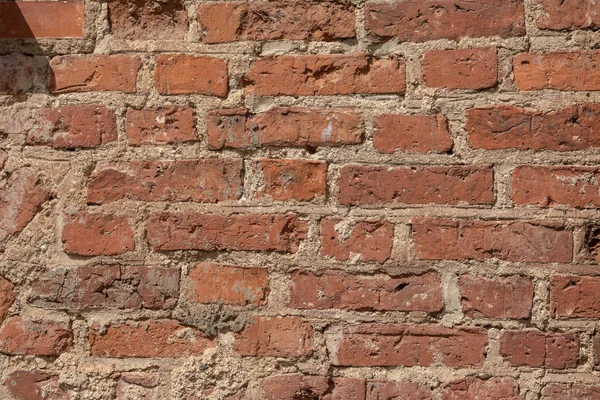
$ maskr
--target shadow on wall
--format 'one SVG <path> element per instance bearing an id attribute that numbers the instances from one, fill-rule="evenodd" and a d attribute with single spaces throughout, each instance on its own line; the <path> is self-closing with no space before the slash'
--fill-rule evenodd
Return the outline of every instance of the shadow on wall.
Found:
<path id="1" fill-rule="evenodd" d="M 0 0 L 0 94 L 17 95 L 32 93 L 48 93 L 48 83 L 51 79 L 48 56 L 44 55 L 44 50 L 37 44 L 36 35 L 36 21 L 27 18 L 27 11 L 32 15 L 41 15 L 32 13 L 36 3 L 24 3 L 13 0 L 5 1 Z"/>

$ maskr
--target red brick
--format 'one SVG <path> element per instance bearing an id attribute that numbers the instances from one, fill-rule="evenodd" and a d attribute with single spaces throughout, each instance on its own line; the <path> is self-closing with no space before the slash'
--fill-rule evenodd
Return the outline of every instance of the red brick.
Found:
<path id="1" fill-rule="evenodd" d="M 328 346 L 333 364 L 340 366 L 354 366 L 358 367 L 367 366 L 422 366 L 441 365 L 455 368 L 471 366 L 480 367 L 484 362 L 488 340 L 487 331 L 472 327 L 452 328 L 430 325 L 395 325 L 364 324 L 346 328 L 342 333 L 341 339 L 336 336 L 328 338 Z"/>
<path id="2" fill-rule="evenodd" d="M 156 86 L 159 93 L 165 95 L 190 94 L 200 94 L 210 96 L 227 97 L 228 89 L 228 73 L 227 62 L 221 59 L 202 56 L 179 54 L 163 54 L 155 56 L 156 65 L 154 78 L 156 82 Z"/>
<path id="3" fill-rule="evenodd" d="M 519 167 L 514 170 L 512 181 L 512 198 L 516 205 L 532 205 L 544 207 L 566 206 L 580 208 L 600 208 L 600 169 L 593 167 L 561 166 L 559 167 Z"/>
<path id="4" fill-rule="evenodd" d="M 214 341 L 203 336 L 197 329 L 181 325 L 175 321 L 167 320 L 148 320 L 117 323 L 113 323 L 106 327 L 101 327 L 92 326 L 89 333 L 89 339 L 92 356 L 120 358 L 133 357 L 146 358 L 150 357 L 169 358 L 178 358 L 188 356 L 202 356 L 205 350 L 217 346 Z"/>
<path id="5" fill-rule="evenodd" d="M 7 319 L 0 329 L 0 353 L 11 355 L 29 355 L 55 357 L 66 351 L 72 346 L 73 338 L 73 334 L 68 323 L 56 322 L 48 320 L 38 321 L 23 318 L 19 316 L 15 316 Z"/>
<path id="6" fill-rule="evenodd" d="M 52 58 L 50 65 L 51 70 L 49 79 L 50 89 L 53 93 L 87 92 L 94 91 L 118 91 L 128 93 L 136 92 L 137 75 L 142 65 L 139 57 L 130 55 L 73 55 L 71 56 L 60 56 Z"/>
<path id="7" fill-rule="evenodd" d="M 42 74 L 43 76 L 41 58 L 19 54 L 11 54 L 0 56 L 0 94 L 13 95 L 27 93 L 36 90 L 36 83 L 41 80 Z M 10 3 L 1 3 L 4 4 L 12 4 Z"/>
<path id="8" fill-rule="evenodd" d="M 211 263 L 200 263 L 189 272 L 190 288 L 188 297 L 192 302 L 207 303 L 214 303 L 236 305 L 262 305 L 266 304 L 269 289 L 268 272 L 267 268 L 248 268 Z"/>
<path id="9" fill-rule="evenodd" d="M 256 196 L 260 198 L 265 197 L 269 197 L 277 201 L 295 200 L 300 201 L 309 201 L 319 198 L 323 199 L 326 197 L 327 185 L 327 163 L 320 161 L 316 161 L 284 159 L 263 159 L 255 163 L 256 172 L 264 179 L 264 183 L 257 192 Z"/>
<path id="10" fill-rule="evenodd" d="M 188 32 L 188 13 L 182 0 L 170 0 L 166 2 L 139 0 L 114 0 L 108 3 L 110 30 L 112 36 L 116 38 L 133 40 L 140 39 L 167 40 L 183 40 Z"/>
<path id="11" fill-rule="evenodd" d="M 235 335 L 234 350 L 243 356 L 252 356 L 297 357 L 310 354 L 313 349 L 314 330 L 311 324 L 298 317 L 255 317 L 252 321 L 247 324 L 243 331 Z"/>
<path id="12" fill-rule="evenodd" d="M 433 272 L 420 275 L 392 276 L 385 274 L 363 275 L 353 275 L 336 271 L 322 271 L 314 273 L 307 271 L 296 271 L 291 274 L 291 279 L 293 283 L 290 294 L 289 306 L 294 308 L 307 309 L 336 309 L 370 311 L 413 311 L 438 312 L 443 309 L 442 291 L 440 275 Z"/>
<path id="13" fill-rule="evenodd" d="M 419 204 L 472 205 L 490 205 L 494 203 L 493 172 L 492 166 L 426 166 L 404 167 L 346 165 L 341 170 L 338 184 L 339 188 L 339 203 L 346 205 Z"/>
<path id="14" fill-rule="evenodd" d="M 251 115 L 246 109 L 216 110 L 209 113 L 208 122 L 208 140 L 209 148 L 215 150 L 226 148 L 242 149 L 272 146 L 288 147 L 321 146 L 337 146 L 361 143 L 363 134 L 363 119 L 357 112 L 342 109 L 338 110 L 297 108 L 275 108 L 259 114 Z"/>
<path id="15" fill-rule="evenodd" d="M 192 109 L 188 107 L 166 106 L 161 107 L 140 109 L 142 110 L 131 109 L 127 110 L 125 130 L 130 144 L 134 146 L 148 144 L 175 144 L 194 141 L 198 141 L 195 125 L 195 117 Z"/>
<path id="16" fill-rule="evenodd" d="M 127 162 L 123 161 L 105 162 L 98 164 L 90 179 L 88 186 L 88 204 L 102 204 L 124 199 L 128 199 L 140 201 L 164 201 L 177 202 L 188 201 L 214 203 L 225 200 L 235 200 L 241 198 L 243 186 L 243 165 L 241 160 L 213 158 L 209 159 L 169 161 L 135 161 Z"/>
<path id="17" fill-rule="evenodd" d="M 394 229 L 394 225 L 388 221 L 382 220 L 372 221 L 362 220 L 349 222 L 340 218 L 330 217 L 321 220 L 321 248 L 320 255 L 327 257 L 334 257 L 336 260 L 343 261 L 357 258 L 363 261 L 376 261 L 382 263 L 386 261 L 390 256 L 393 243 Z"/>
<path id="18" fill-rule="evenodd" d="M 452 149 L 453 143 L 448 128 L 448 121 L 442 114 L 430 115 L 407 115 L 383 114 L 376 117 L 373 121 L 373 145 L 380 153 L 393 153 L 397 150 L 408 153 L 424 154 L 427 153 L 447 153 Z"/>
<path id="19" fill-rule="evenodd" d="M 534 285 L 530 278 L 520 276 L 502 277 L 490 279 L 482 277 L 467 275 L 459 276 L 458 285 L 461 296 L 462 310 L 467 316 L 476 318 L 481 317 L 504 319 L 528 319 L 531 315 L 534 291 Z"/>
<path id="20" fill-rule="evenodd" d="M 0 324 L 2 323 L 8 314 L 9 310 L 12 306 L 15 300 L 15 297 L 13 292 L 14 286 L 10 281 L 0 276 Z"/>
<path id="21" fill-rule="evenodd" d="M 259 2 L 218 2 L 199 5 L 198 18 L 204 35 L 203 42 L 208 43 L 219 43 L 246 40 L 302 40 L 325 41 L 351 38 L 355 37 L 354 7 L 348 3 L 340 3 L 332 1 L 313 1 L 301 2 L 279 1 Z"/>
<path id="22" fill-rule="evenodd" d="M 572 231 L 567 230 L 564 226 L 551 223 L 520 221 L 511 221 L 455 220 L 428 218 L 418 218 L 413 223 L 413 237 L 417 258 L 433 260 L 440 259 L 456 260 L 471 259 L 481 261 L 491 258 L 495 258 L 518 262 L 559 262 L 566 263 L 572 261 L 573 247 Z"/>
<path id="23" fill-rule="evenodd" d="M 290 214 L 257 215 L 252 214 L 227 216 L 204 214 L 189 212 L 151 214 L 147 222 L 146 235 L 150 244 L 155 250 L 166 251 L 176 250 L 233 251 L 272 251 L 284 253 L 294 253 L 298 250 L 299 242 L 305 238 L 308 229 L 306 221 L 300 220 L 296 215 Z"/>
<path id="24" fill-rule="evenodd" d="M 30 371 L 18 370 L 8 375 L 4 382 L 6 387 L 13 397 L 17 400 L 70 400 L 69 394 L 59 387 L 59 376 L 53 372 L 41 370 L 34 370 Z"/>
<path id="25" fill-rule="evenodd" d="M 84 256 L 115 255 L 122 254 L 134 249 L 133 232 L 127 219 L 121 216 L 111 214 L 99 213 L 91 213 L 84 211 L 72 216 L 65 216 L 65 221 L 62 236 L 62 240 L 64 249 L 67 254 L 71 254 Z"/>
<path id="26" fill-rule="evenodd" d="M 496 377 L 487 379 L 482 379 L 475 377 L 468 377 L 463 379 L 459 379 L 445 384 L 442 390 L 442 400 L 492 400 L 496 399 L 509 400 L 520 400 L 517 382 L 512 378 L 507 377 L 505 378 Z"/>
<path id="27" fill-rule="evenodd" d="M 540 53 L 524 53 L 514 56 L 514 77 L 517 87 L 521 90 L 533 90 L 548 89 L 582 91 L 591 91 L 600 90 L 600 71 L 597 67 L 600 62 L 600 51 L 578 52 L 544 54 Z"/>
<path id="28" fill-rule="evenodd" d="M 115 308 L 124 309 L 170 309 L 176 306 L 179 293 L 179 269 L 141 266 L 94 266 L 64 267 L 54 268 L 38 276 L 31 285 L 32 293 L 28 302 L 39 307 L 55 309 L 77 310 Z"/>
<path id="29" fill-rule="evenodd" d="M 500 338 L 500 353 L 508 362 L 512 366 L 544 367 L 555 369 L 575 368 L 578 362 L 580 341 L 578 336 L 573 333 L 565 333 L 543 332 L 535 330 L 523 330 L 521 331 L 507 331 L 503 332 Z"/>
<path id="30" fill-rule="evenodd" d="M 20 232 L 26 227 L 41 209 L 43 204 L 50 198 L 50 190 L 41 181 L 36 173 L 29 169 L 21 169 L 13 172 L 0 190 L 0 254 L 4 249 L 4 245 L 11 237 Z"/>
<path id="31" fill-rule="evenodd" d="M 431 87 L 436 87 L 450 89 L 485 89 L 495 86 L 498 80 L 498 58 L 496 49 L 490 48 L 478 48 L 474 49 L 442 50 L 430 50 L 425 53 L 422 62 L 422 75 L 424 84 Z"/>
<path id="32" fill-rule="evenodd" d="M 93 148 L 117 140 L 117 134 L 116 117 L 113 111 L 102 106 L 90 105 L 78 105 L 76 106 L 66 106 L 58 108 L 50 108 L 42 109 L 36 112 L 26 112 L 17 118 L 16 124 L 22 129 L 22 133 L 26 134 L 26 141 L 28 145 L 45 145 L 60 149 Z"/>
<path id="33" fill-rule="evenodd" d="M 117 400 L 128 400 L 134 398 L 139 398 L 145 400 L 160 400 L 160 376 L 156 374 L 146 373 L 127 373 L 120 376 L 117 385 Z"/>
<path id="34" fill-rule="evenodd" d="M 0 3 L 0 38 L 83 38 L 84 14 L 84 1 L 58 2 L 54 1 L 24 2 L 19 1 L 8 3 Z"/>
<path id="35" fill-rule="evenodd" d="M 403 60 L 395 57 L 384 59 L 373 58 L 362 53 L 339 55 L 317 55 L 279 56 L 267 57 L 254 61 L 249 72 L 243 77 L 243 83 L 248 94 L 268 96 L 288 95 L 293 96 L 314 96 L 360 94 L 387 94 L 404 93 L 406 87 L 405 64 Z"/>
<path id="36" fill-rule="evenodd" d="M 537 23 L 538 28 L 542 29 L 559 30 L 592 29 L 596 29 L 600 27 L 600 13 L 594 1 L 592 0 L 540 0 L 545 12 L 538 20 Z"/>
<path id="37" fill-rule="evenodd" d="M 359 379 L 345 378 L 331 378 L 320 376 L 312 376 L 296 374 L 292 375 L 279 375 L 270 377 L 264 380 L 262 384 L 266 400 L 294 400 L 303 399 L 326 400 L 340 399 L 349 400 L 365 400 L 365 382 Z"/>
<path id="38" fill-rule="evenodd" d="M 552 275 L 550 281 L 550 311 L 553 318 L 565 319 L 572 318 L 600 318 L 600 298 L 597 293 L 600 293 L 600 277 L 565 275 Z"/>
<path id="39" fill-rule="evenodd" d="M 600 121 L 600 105 L 589 103 L 581 105 L 575 105 L 554 111 L 547 112 L 527 110 L 509 105 L 501 105 L 470 109 L 467 112 L 466 127 L 470 144 L 472 148 L 496 149 L 506 149 L 510 148 L 521 149 L 563 151 L 569 151 L 582 150 L 594 147 L 600 147 L 600 139 L 598 128 Z"/>
<path id="40" fill-rule="evenodd" d="M 575 383 L 549 383 L 544 386 L 541 392 L 540 400 L 570 400 L 577 399 L 596 400 L 600 399 L 600 386 L 594 385 L 587 385 Z"/>
<path id="41" fill-rule="evenodd" d="M 387 3 L 373 2 L 367 3 L 365 12 L 366 18 L 366 29 L 381 37 L 396 37 L 402 42 L 423 42 L 439 39 L 459 40 L 466 37 L 476 37 L 497 36 L 505 38 L 526 35 L 523 2 L 519 0 L 496 0 L 479 3 L 463 0 L 427 0 L 419 2 L 412 2 L 396 1 Z"/>

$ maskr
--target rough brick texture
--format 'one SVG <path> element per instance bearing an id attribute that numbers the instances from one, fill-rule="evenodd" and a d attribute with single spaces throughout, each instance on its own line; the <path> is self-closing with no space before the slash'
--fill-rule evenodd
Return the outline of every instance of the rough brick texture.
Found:
<path id="1" fill-rule="evenodd" d="M 302 309 L 332 309 L 361 310 L 420 311 L 439 312 L 443 307 L 440 276 L 434 272 L 421 275 L 394 277 L 382 274 L 357 276 L 333 271 L 318 273 L 313 273 L 306 271 L 296 271 L 291 274 L 293 285 L 291 290 L 289 306 Z"/>
<path id="2" fill-rule="evenodd" d="M 219 43 L 246 40 L 263 40 L 286 39 L 323 41 L 351 38 L 355 36 L 354 7 L 348 4 L 331 1 L 316 1 L 300 2 L 278 1 L 270 2 L 261 1 L 257 2 L 220 2 L 204 4 L 198 8 L 199 21 L 204 34 L 203 43 Z"/>
<path id="3" fill-rule="evenodd" d="M 422 62 L 423 83 L 427 86 L 450 89 L 483 89 L 492 87 L 497 83 L 498 75 L 498 61 L 496 49 L 478 49 L 442 50 L 432 50 L 425 53 Z"/>
<path id="4" fill-rule="evenodd" d="M 0 400 L 525 400 L 600 399 L 600 270 L 600 0 L 0 0 L 0 383 Z"/>
<path id="5" fill-rule="evenodd" d="M 271 146 L 285 147 L 324 146 L 337 146 L 349 144 L 358 144 L 362 141 L 363 129 L 363 120 L 357 112 L 349 110 L 323 110 L 300 108 L 276 108 L 263 113 L 252 115 L 245 109 L 217 110 L 210 113 L 208 120 L 208 144 L 210 149 L 216 150 L 226 148 L 238 149 L 257 148 Z"/>
<path id="6" fill-rule="evenodd" d="M 517 276 L 493 279 L 487 279 L 483 277 L 475 277 L 467 275 L 459 276 L 458 285 L 461 295 L 461 299 L 462 309 L 465 315 L 472 317 L 483 317 L 501 319 L 528 319 L 531 315 L 534 291 L 533 281 L 529 278 Z"/>
<path id="7" fill-rule="evenodd" d="M 481 37 L 492 36 L 509 37 L 525 35 L 524 7 L 522 2 L 518 0 L 497 0 L 481 3 L 459 0 L 441 0 L 417 2 L 406 2 L 396 0 L 392 2 L 368 1 L 366 9 L 366 25 L 367 29 L 377 35 L 384 37 L 397 37 L 400 41 L 423 42 L 439 39 L 450 39 L 457 40 L 467 37 Z"/>
<path id="8" fill-rule="evenodd" d="M 488 337 L 485 330 L 473 327 L 459 328 L 448 328 L 430 325 L 414 326 L 392 325 L 376 325 L 366 324 L 348 328 L 341 332 L 341 340 L 334 334 L 328 335 L 328 346 L 332 355 L 332 361 L 334 365 L 345 366 L 419 366 L 442 365 L 455 368 L 472 366 L 477 367 L 483 364 L 485 357 Z"/>
<path id="9" fill-rule="evenodd" d="M 375 118 L 373 122 L 373 126 L 375 130 L 373 134 L 373 145 L 380 153 L 393 153 L 397 150 L 408 153 L 414 153 L 418 154 L 429 153 L 443 153 L 448 152 L 452 149 L 453 144 L 448 127 L 447 119 L 442 114 L 432 115 L 404 115 L 384 114 Z"/>
<path id="10" fill-rule="evenodd" d="M 386 94 L 403 93 L 406 87 L 405 68 L 405 62 L 401 59 L 392 57 L 388 59 L 373 58 L 361 53 L 347 55 L 301 56 L 288 56 L 270 57 L 256 60 L 249 71 L 242 79 L 248 94 L 271 96 L 283 95 L 312 96 L 338 95 L 358 93 L 363 94 Z"/>
<path id="11" fill-rule="evenodd" d="M 471 109 L 467 111 L 466 127 L 469 134 L 468 139 L 472 147 L 492 150 L 497 149 L 521 149 L 563 151 L 585 150 L 589 148 L 600 147 L 600 140 L 598 136 L 598 125 L 600 118 L 600 105 L 591 103 L 580 105 L 575 105 L 554 111 L 545 112 L 525 109 L 508 105 L 497 105 Z"/>

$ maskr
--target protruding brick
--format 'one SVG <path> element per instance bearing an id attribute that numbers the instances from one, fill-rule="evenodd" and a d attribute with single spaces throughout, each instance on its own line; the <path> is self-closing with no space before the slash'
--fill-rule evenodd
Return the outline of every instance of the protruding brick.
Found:
<path id="1" fill-rule="evenodd" d="M 558 167 L 533 167 L 523 166 L 514 170 L 512 182 L 512 198 L 516 205 L 533 205 L 541 207 L 548 207 L 565 206 L 579 208 L 600 208 L 600 169 L 595 167 L 562 166 Z"/>
<path id="2" fill-rule="evenodd" d="M 134 249 L 133 232 L 127 219 L 121 216 L 111 214 L 97 213 L 91 213 L 84 211 L 72 216 L 65 216 L 62 237 L 63 246 L 66 253 L 84 256 L 115 255 L 122 254 Z"/>
<path id="3" fill-rule="evenodd" d="M 9 375 L 5 380 L 4 384 L 15 400 L 69 400 L 70 398 L 67 392 L 60 388 L 59 383 L 59 376 L 55 373 L 49 371 L 39 370 L 26 371 L 24 370 L 17 370 Z"/>
<path id="4" fill-rule="evenodd" d="M 9 310 L 12 306 L 15 300 L 15 297 L 13 292 L 14 286 L 11 282 L 3 277 L 0 277 L 0 324 L 2 323 L 8 314 Z"/>
<path id="5" fill-rule="evenodd" d="M 284 253 L 294 253 L 298 250 L 299 242 L 305 238 L 308 227 L 306 221 L 301 220 L 294 214 L 266 215 L 250 214 L 225 216 L 188 212 L 151 214 L 147 222 L 146 235 L 149 243 L 155 250 L 168 251 L 174 250 L 235 251 L 272 251 Z"/>
<path id="6" fill-rule="evenodd" d="M 341 168 L 338 185 L 339 189 L 339 203 L 346 205 L 422 204 L 467 205 L 490 205 L 494 203 L 493 172 L 492 166 L 429 166 L 407 167 L 347 165 Z"/>
<path id="7" fill-rule="evenodd" d="M 141 0 L 114 0 L 108 3 L 108 9 L 111 35 L 117 38 L 135 40 L 139 39 L 168 40 L 183 40 L 188 32 L 188 13 L 183 0 L 170 0 L 166 2 Z"/>
<path id="8" fill-rule="evenodd" d="M 135 146 L 149 144 L 175 144 L 199 140 L 196 131 L 194 114 L 192 109 L 188 107 L 166 106 L 161 107 L 140 109 L 142 110 L 130 109 L 127 111 L 125 129 L 130 145 Z"/>
<path id="9" fill-rule="evenodd" d="M 140 201 L 161 201 L 180 202 L 187 201 L 213 203 L 226 200 L 235 200 L 241 198 L 243 186 L 243 165 L 241 160 L 213 158 L 209 159 L 169 161 L 136 161 L 126 162 L 122 161 L 104 162 L 98 164 L 90 179 L 88 187 L 88 204 L 102 204 L 124 199 L 128 199 Z"/>
<path id="10" fill-rule="evenodd" d="M 496 49 L 490 48 L 477 48 L 475 49 L 441 50 L 431 50 L 426 52 L 422 61 L 422 75 L 424 84 L 431 87 L 451 89 L 485 89 L 495 86 L 498 80 L 498 58 Z"/>
<path id="11" fill-rule="evenodd" d="M 404 93 L 406 86 L 405 65 L 404 60 L 393 57 L 388 59 L 373 58 L 361 53 L 339 55 L 315 55 L 281 56 L 267 57 L 254 61 L 249 72 L 243 77 L 243 83 L 248 94 L 268 96 L 315 96 L 361 94 L 397 94 Z"/>
<path id="12" fill-rule="evenodd" d="M 340 218 L 330 217 L 321 220 L 321 248 L 320 255 L 327 257 L 333 257 L 338 260 L 343 261 L 351 259 L 360 259 L 363 261 L 376 261 L 382 263 L 386 261 L 390 256 L 393 243 L 394 229 L 394 225 L 386 220 L 369 221 L 365 220 L 357 221 L 346 221 Z"/>
<path id="13" fill-rule="evenodd" d="M 475 377 L 468 377 L 463 379 L 459 379 L 445 384 L 442 390 L 442 400 L 480 400 L 489 399 L 516 400 L 520 399 L 517 382 L 512 378 L 507 377 L 505 378 L 496 377 L 487 379 L 482 379 Z"/>
<path id="14" fill-rule="evenodd" d="M 580 341 L 579 336 L 573 333 L 565 333 L 543 332 L 535 330 L 522 330 L 520 331 L 507 331 L 503 332 L 500 338 L 500 353 L 507 361 L 512 366 L 544 367 L 555 369 L 575 368 L 578 362 Z"/>
<path id="15" fill-rule="evenodd" d="M 544 14 L 538 19 L 537 24 L 538 28 L 542 29 L 559 30 L 592 29 L 596 29 L 600 28 L 600 13 L 594 0 L 541 0 L 540 2 L 544 9 Z"/>
<path id="16" fill-rule="evenodd" d="M 311 353 L 313 349 L 314 330 L 311 324 L 298 317 L 256 317 L 246 325 L 244 330 L 235 336 L 234 350 L 243 356 L 252 356 L 297 357 Z"/>
<path id="17" fill-rule="evenodd" d="M 50 62 L 50 90 L 54 93 L 87 92 L 94 91 L 118 91 L 128 93 L 136 93 L 137 75 L 142 65 L 139 57 L 130 55 L 70 55 L 54 57 Z"/>
<path id="18" fill-rule="evenodd" d="M 301 201 L 310 201 L 316 198 L 325 199 L 327 188 L 327 163 L 320 161 L 297 160 L 287 159 L 283 160 L 277 159 L 262 159 L 256 163 L 256 171 L 263 180 L 263 184 L 256 194 L 257 197 L 268 197 L 278 201 L 294 200 Z"/>
<path id="19" fill-rule="evenodd" d="M 31 221 L 41 209 L 43 204 L 50 198 L 50 190 L 40 180 L 38 176 L 33 170 L 27 169 L 22 169 L 13 172 L 5 184 L 0 190 L 0 252 L 4 251 L 4 246 L 7 240 L 24 229 Z"/>
<path id="20" fill-rule="evenodd" d="M 552 275 L 550 281 L 550 311 L 553 318 L 565 319 L 572 318 L 600 318 L 600 277 L 565 275 Z"/>
<path id="21" fill-rule="evenodd" d="M 200 94 L 210 96 L 226 97 L 228 92 L 228 73 L 227 62 L 221 59 L 202 56 L 179 54 L 162 54 L 155 57 L 156 65 L 154 78 L 156 82 L 158 93 L 165 95 L 190 94 Z"/>
<path id="22" fill-rule="evenodd" d="M 13 95 L 27 93 L 35 90 L 37 85 L 41 84 L 45 76 L 44 65 L 46 58 L 37 57 L 20 54 L 12 54 L 0 56 L 0 94 Z M 15 4 L 13 3 L 5 3 L 8 4 Z"/>
<path id="23" fill-rule="evenodd" d="M 365 386 L 365 382 L 359 379 L 345 378 L 331 378 L 320 376 L 312 376 L 296 374 L 292 375 L 279 375 L 270 377 L 264 380 L 262 384 L 265 395 L 267 400 L 293 400 L 303 398 L 308 398 L 318 400 L 333 399 L 356 400 L 365 400 L 366 396 Z"/>
<path id="24" fill-rule="evenodd" d="M 341 3 L 333 1 L 311 1 L 301 2 L 279 1 L 262 1 L 258 2 L 218 2 L 199 5 L 198 17 L 204 35 L 203 42 L 208 43 L 219 43 L 246 40 L 301 40 L 324 41 L 352 38 L 355 36 L 354 6 L 348 3 Z"/>
<path id="25" fill-rule="evenodd" d="M 107 327 L 100 327 L 92 326 L 89 335 L 89 339 L 92 356 L 120 358 L 135 357 L 145 358 L 149 357 L 168 358 L 178 358 L 188 356 L 202 356 L 205 350 L 216 346 L 215 341 L 204 337 L 197 329 L 180 325 L 176 321 L 166 320 L 148 320 L 117 323 L 113 323 Z"/>
<path id="26" fill-rule="evenodd" d="M 563 400 L 584 399 L 595 400 L 600 399 L 600 385 L 589 385 L 574 383 L 549 383 L 544 386 L 541 392 L 540 400 Z"/>
<path id="27" fill-rule="evenodd" d="M 578 52 L 544 54 L 540 53 L 524 53 L 516 55 L 513 63 L 515 83 L 520 90 L 535 90 L 548 89 L 578 91 L 595 91 L 600 90 L 600 71 L 597 67 L 600 62 L 600 51 Z"/>
<path id="28" fill-rule="evenodd" d="M 504 319 L 526 319 L 530 318 L 532 309 L 534 289 L 533 283 L 530 278 L 519 276 L 503 277 L 490 279 L 468 275 L 463 275 L 459 277 L 458 286 L 461 296 L 462 310 L 467 316 L 476 318 L 481 317 Z"/>
<path id="29" fill-rule="evenodd" d="M 289 306 L 294 308 L 309 309 L 336 309 L 370 311 L 411 311 L 440 312 L 443 308 L 441 279 L 439 275 L 433 272 L 420 275 L 398 276 L 392 276 L 384 274 L 364 275 L 351 275 L 346 273 L 334 271 L 317 272 L 313 273 L 308 271 L 296 271 L 291 274 L 291 279 L 293 283 L 290 294 Z"/>
<path id="30" fill-rule="evenodd" d="M 266 304 L 267 296 L 269 291 L 268 270 L 265 268 L 249 268 L 211 263 L 200 263 L 189 272 L 190 286 L 189 299 L 194 302 L 205 303 L 214 303 L 236 305 L 262 305 Z"/>
<path id="31" fill-rule="evenodd" d="M 422 366 L 441 365 L 454 368 L 473 366 L 482 366 L 485 358 L 488 338 L 487 331 L 473 327 L 449 328 L 431 325 L 395 325 L 364 324 L 344 329 L 340 338 L 338 333 L 326 335 L 331 359 L 334 365 L 363 367 L 364 366 Z"/>
<path id="32" fill-rule="evenodd" d="M 40 308 L 75 310 L 113 308 L 126 309 L 170 309 L 176 305 L 179 293 L 179 269 L 141 266 L 96 266 L 64 267 L 54 268 L 40 275 L 32 284 L 32 294 L 28 302 Z"/>
<path id="33" fill-rule="evenodd" d="M 66 351 L 71 347 L 73 340 L 73 334 L 68 323 L 56 322 L 48 320 L 39 321 L 23 318 L 19 316 L 15 316 L 7 319 L 0 329 L 0 353 L 11 355 L 29 355 L 55 357 Z"/>
<path id="34" fill-rule="evenodd" d="M 83 38 L 84 16 L 84 1 L 74 1 L 62 2 L 50 1 L 26 2 L 19 1 L 0 3 L 0 38 Z"/>
<path id="35" fill-rule="evenodd" d="M 427 153 L 444 153 L 448 152 L 452 149 L 453 143 L 448 128 L 448 121 L 442 114 L 430 115 L 411 115 L 383 114 L 373 119 L 373 145 L 380 153 L 393 153 L 397 150 L 408 153 L 424 154 Z"/>
<path id="36" fill-rule="evenodd" d="M 218 110 L 209 113 L 208 126 L 208 140 L 209 148 L 215 150 L 226 148 L 242 149 L 251 148 L 259 148 L 265 146 L 296 147 L 313 146 L 337 146 L 362 143 L 363 119 L 358 113 L 344 109 L 340 110 L 296 108 L 275 108 L 260 114 L 250 115 L 246 109 Z"/>
<path id="37" fill-rule="evenodd" d="M 391 2 L 368 2 L 365 9 L 366 21 L 366 29 L 381 37 L 396 37 L 402 42 L 422 42 L 441 39 L 459 40 L 466 37 L 475 37 L 498 36 L 504 38 L 526 35 L 523 1 L 519 0 L 500 0 L 488 1 L 484 3 L 461 0 L 427 0 L 416 2 L 395 1 Z"/>
<path id="38" fill-rule="evenodd" d="M 469 142 L 472 148 L 497 149 L 520 149 L 566 151 L 582 150 L 594 147 L 600 147 L 600 105 L 591 103 L 580 105 L 575 105 L 549 112 L 533 111 L 508 105 L 500 105 L 469 109 L 467 113 L 466 126 Z"/>
<path id="39" fill-rule="evenodd" d="M 472 259 L 480 261 L 494 257 L 500 259 L 518 262 L 571 262 L 573 253 L 573 243 L 572 232 L 562 225 L 553 223 L 518 221 L 451 220 L 447 219 L 423 218 L 413 220 L 413 237 L 417 259 L 441 260 L 439 259 L 455 260 Z"/>

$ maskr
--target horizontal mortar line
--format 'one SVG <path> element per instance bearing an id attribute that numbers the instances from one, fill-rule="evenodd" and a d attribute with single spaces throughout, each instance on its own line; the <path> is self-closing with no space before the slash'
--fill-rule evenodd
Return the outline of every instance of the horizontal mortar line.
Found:
<path id="1" fill-rule="evenodd" d="M 497 209 L 483 206 L 478 207 L 474 206 L 468 208 L 446 207 L 428 204 L 409 208 L 392 208 L 388 206 L 382 206 L 378 208 L 357 208 L 340 206 L 314 205 L 288 205 L 268 204 L 264 205 L 250 204 L 246 205 L 218 204 L 209 204 L 182 202 L 148 202 L 126 200 L 97 206 L 92 206 L 90 210 L 121 210 L 123 203 L 138 204 L 147 206 L 147 213 L 194 212 L 220 214 L 226 216 L 240 213 L 255 214 L 271 214 L 294 213 L 302 215 L 329 216 L 338 216 L 343 218 L 380 216 L 398 220 L 398 222 L 409 221 L 405 218 L 416 217 L 425 217 L 474 218 L 478 219 L 523 220 L 553 219 L 572 220 L 600 218 L 597 209 L 580 210 L 570 209 L 518 208 Z M 168 211 L 164 208 L 168 206 Z"/>

